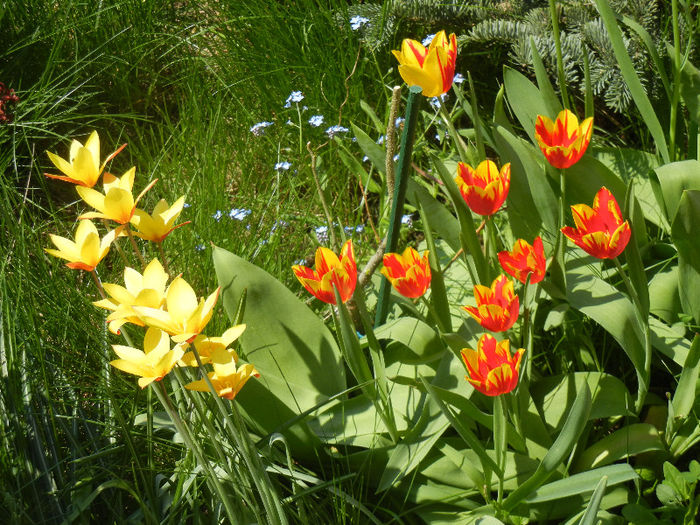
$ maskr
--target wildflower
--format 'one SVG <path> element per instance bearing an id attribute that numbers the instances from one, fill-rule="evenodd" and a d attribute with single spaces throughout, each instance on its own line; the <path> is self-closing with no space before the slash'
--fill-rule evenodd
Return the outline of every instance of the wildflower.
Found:
<path id="1" fill-rule="evenodd" d="M 190 208 L 191 206 L 192 205 L 188 203 L 184 203 L 183 206 L 184 209 Z"/>
<path id="2" fill-rule="evenodd" d="M 309 124 L 313 127 L 320 127 L 324 122 L 324 116 L 322 115 L 313 115 L 308 121 Z"/>
<path id="3" fill-rule="evenodd" d="M 593 127 L 593 117 L 586 118 L 580 125 L 576 116 L 568 109 L 560 112 L 553 123 L 547 116 L 538 115 L 535 126 L 535 137 L 541 150 L 550 164 L 556 168 L 567 168 L 576 163 L 584 154 L 591 139 Z"/>
<path id="4" fill-rule="evenodd" d="M 228 352 L 237 360 L 238 356 L 234 349 L 227 348 L 240 337 L 246 328 L 246 324 L 240 324 L 232 327 L 227 330 L 219 337 L 210 337 L 200 334 L 194 338 L 193 343 L 200 357 L 200 361 L 204 364 L 209 363 L 214 353 L 220 350 Z M 187 366 L 197 367 L 198 365 L 194 352 L 187 352 L 182 356 L 181 363 Z"/>
<path id="5" fill-rule="evenodd" d="M 212 216 L 212 217 L 215 221 L 219 222 L 223 215 L 223 214 L 221 210 L 216 210 L 216 211 Z"/>
<path id="6" fill-rule="evenodd" d="M 326 133 L 329 137 L 330 138 L 334 138 L 335 135 L 341 133 L 345 133 L 349 132 L 349 129 L 343 126 L 339 125 L 335 125 L 326 129 Z"/>
<path id="7" fill-rule="evenodd" d="M 149 307 L 134 306 L 133 308 L 146 325 L 161 329 L 171 335 L 174 342 L 191 342 L 205 328 L 211 317 L 220 292 L 220 286 L 206 299 L 202 298 L 198 301 L 194 290 L 182 277 L 178 276 L 172 281 L 166 293 L 165 303 L 167 311 Z"/>
<path id="8" fill-rule="evenodd" d="M 145 268 L 143 274 L 129 267 L 124 268 L 124 279 L 125 287 L 110 283 L 104 283 L 103 288 L 109 297 L 92 303 L 96 306 L 112 311 L 107 320 L 109 329 L 112 333 L 119 334 L 121 326 L 127 322 L 140 326 L 146 326 L 132 306 L 141 306 L 159 309 L 165 304 L 165 288 L 168 280 L 168 276 L 158 259 L 153 259 Z"/>
<path id="9" fill-rule="evenodd" d="M 478 341 L 478 350 L 462 349 L 461 354 L 469 375 L 464 377 L 480 392 L 489 396 L 498 396 L 512 391 L 517 385 L 519 377 L 519 369 L 524 349 L 518 349 L 513 357 L 510 353 L 510 344 L 508 339 L 499 342 L 492 336 L 484 333 Z"/>
<path id="10" fill-rule="evenodd" d="M 294 126 L 296 124 L 290 119 L 289 118 L 286 122 L 286 125 L 290 126 Z"/>
<path id="11" fill-rule="evenodd" d="M 244 364 L 237 367 L 237 357 L 226 351 L 218 349 L 213 353 L 211 360 L 214 370 L 208 374 L 209 379 L 218 396 L 232 401 L 248 380 L 253 376 L 259 377 L 259 373 L 252 364 Z M 202 379 L 190 383 L 184 386 L 189 390 L 192 390 L 205 392 L 209 392 L 209 386 L 206 381 Z"/>
<path id="12" fill-rule="evenodd" d="M 411 214 L 406 214 L 402 216 L 401 220 L 401 224 L 407 226 L 408 228 L 412 228 L 413 226 L 413 219 Z"/>
<path id="13" fill-rule="evenodd" d="M 394 124 L 396 128 L 398 128 L 405 122 L 405 118 L 403 117 L 397 117 L 395 120 Z"/>
<path id="14" fill-rule="evenodd" d="M 474 295 L 477 303 L 477 307 L 469 306 L 462 307 L 486 329 L 495 332 L 501 332 L 510 329 L 517 319 L 519 312 L 519 298 L 514 293 L 512 281 L 507 278 L 505 274 L 502 274 L 493 281 L 491 288 L 478 284 L 474 286 Z"/>
<path id="15" fill-rule="evenodd" d="M 134 212 L 131 222 L 137 229 L 136 235 L 143 239 L 158 243 L 163 242 L 168 235 L 174 230 L 190 223 L 190 220 L 174 226 L 174 224 L 181 213 L 184 206 L 184 195 L 174 202 L 172 206 L 168 206 L 167 200 L 161 199 L 156 205 L 152 214 L 149 214 L 143 210 L 137 208 Z"/>
<path id="16" fill-rule="evenodd" d="M 8 89 L 4 83 L 0 82 L 0 123 L 5 123 L 12 122 L 13 116 L 7 106 L 16 104 L 19 102 L 19 98 L 13 89 Z"/>
<path id="17" fill-rule="evenodd" d="M 424 47 L 429 47 L 433 40 L 436 35 L 437 34 L 429 34 L 423 39 L 421 43 L 423 46 Z"/>
<path id="18" fill-rule="evenodd" d="M 132 193 L 136 167 L 132 167 L 120 178 L 106 172 L 103 181 L 105 195 L 92 188 L 80 186 L 75 187 L 82 200 L 98 211 L 83 214 L 78 218 L 85 219 L 99 218 L 112 220 L 120 224 L 126 224 L 130 222 L 136 210 L 136 206 L 145 193 L 156 183 L 157 179 L 148 184 L 134 200 Z"/>
<path id="19" fill-rule="evenodd" d="M 313 295 L 322 301 L 331 304 L 336 304 L 334 288 L 337 289 L 343 304 L 352 297 L 356 286 L 357 272 L 352 241 L 348 239 L 342 247 L 339 258 L 330 249 L 321 246 L 316 250 L 315 263 L 316 271 L 304 266 L 294 265 L 292 269 L 295 275 L 302 285 Z"/>
<path id="20" fill-rule="evenodd" d="M 614 258 L 620 255 L 625 248 L 631 237 L 631 230 L 627 220 L 623 221 L 618 203 L 607 188 L 602 187 L 595 196 L 592 208 L 584 204 L 578 204 L 571 207 L 572 213 L 576 227 L 564 226 L 561 231 L 578 246 L 592 256 L 603 259 Z"/>
<path id="21" fill-rule="evenodd" d="M 69 239 L 55 235 L 50 235 L 51 240 L 58 249 L 44 249 L 50 255 L 70 261 L 65 265 L 72 269 L 80 269 L 91 272 L 107 254 L 112 243 L 121 230 L 118 228 L 107 233 L 101 240 L 97 229 L 91 220 L 80 221 L 76 230 L 74 242 Z"/>
<path id="22" fill-rule="evenodd" d="M 453 83 L 458 84 L 460 84 L 464 82 L 465 81 L 465 77 L 460 73 L 456 73 L 453 78 Z"/>
<path id="23" fill-rule="evenodd" d="M 274 169 L 276 171 L 286 171 L 290 169 L 291 165 L 292 164 L 286 161 L 282 161 L 284 162 L 279 162 L 275 164 Z"/>
<path id="24" fill-rule="evenodd" d="M 546 262 L 542 240 L 539 235 L 531 245 L 522 239 L 518 239 L 514 244 L 512 252 L 502 251 L 498 253 L 498 258 L 502 267 L 507 273 L 521 282 L 526 284 L 528 275 L 531 275 L 530 279 L 530 283 L 534 284 L 539 282 L 545 277 Z"/>
<path id="25" fill-rule="evenodd" d="M 444 102 L 447 100 L 447 94 L 445 93 L 439 96 L 436 96 L 429 99 L 429 102 L 432 108 L 437 111 L 439 110 L 441 105 L 441 101 Z"/>
<path id="26" fill-rule="evenodd" d="M 204 251 L 205 249 L 205 245 L 201 243 L 195 246 L 195 250 L 198 251 Z"/>
<path id="27" fill-rule="evenodd" d="M 328 227 L 326 226 L 320 226 L 315 229 L 315 231 L 316 237 L 320 244 L 324 244 L 328 242 L 328 238 L 329 236 L 328 231 Z"/>
<path id="28" fill-rule="evenodd" d="M 481 162 L 475 170 L 470 166 L 462 162 L 458 163 L 458 174 L 455 180 L 464 199 L 471 210 L 477 214 L 486 216 L 494 214 L 501 206 L 506 199 L 510 185 L 510 163 L 503 164 L 500 173 L 495 163 L 489 160 Z"/>
<path id="29" fill-rule="evenodd" d="M 47 151 L 47 154 L 52 162 L 64 175 L 56 175 L 45 173 L 45 176 L 56 179 L 62 180 L 86 187 L 91 188 L 95 185 L 107 163 L 117 155 L 127 144 L 123 145 L 107 157 L 104 162 L 100 165 L 100 144 L 99 137 L 96 131 L 93 131 L 84 145 L 77 140 L 73 140 L 70 148 L 68 160 L 66 160 L 53 153 Z"/>
<path id="30" fill-rule="evenodd" d="M 229 211 L 228 215 L 230 219 L 242 221 L 252 213 L 252 210 L 248 209 L 240 208 L 234 208 Z"/>
<path id="31" fill-rule="evenodd" d="M 359 29 L 370 22 L 371 21 L 367 18 L 362 16 L 356 15 L 351 18 L 350 19 L 350 26 L 353 31 L 355 31 Z"/>
<path id="32" fill-rule="evenodd" d="M 362 161 L 363 163 L 368 161 L 370 160 L 368 156 L 366 154 L 364 157 L 363 155 Z"/>
<path id="33" fill-rule="evenodd" d="M 394 162 L 398 162 L 399 158 L 400 157 L 398 153 L 394 155 L 392 159 L 393 159 Z"/>
<path id="34" fill-rule="evenodd" d="M 301 102 L 304 98 L 304 96 L 301 91 L 292 91 L 292 92 L 286 100 L 284 107 L 286 108 L 290 108 L 292 102 L 296 103 Z"/>
<path id="35" fill-rule="evenodd" d="M 169 373 L 184 353 L 184 344 L 177 344 L 174 348 L 170 349 L 170 341 L 166 333 L 158 329 L 151 327 L 146 332 L 143 345 L 144 350 L 122 345 L 113 345 L 113 349 L 120 359 L 109 362 L 112 366 L 127 373 L 139 376 L 138 384 L 142 389 L 154 381 L 159 381 Z"/>
<path id="36" fill-rule="evenodd" d="M 400 51 L 392 51 L 399 62 L 399 72 L 404 81 L 410 86 L 417 85 L 423 89 L 423 95 L 427 97 L 434 97 L 442 94 L 449 90 L 453 81 L 457 52 L 456 36 L 452 33 L 448 38 L 443 30 L 430 39 L 429 46 L 426 50 L 427 38 L 421 43 L 411 39 L 404 39 Z"/>
<path id="37" fill-rule="evenodd" d="M 262 121 L 253 125 L 250 129 L 250 132 L 252 132 L 254 136 L 259 136 L 263 134 L 266 128 L 274 124 L 273 123 L 273 122 L 266 121 Z"/>
<path id="38" fill-rule="evenodd" d="M 387 278 L 398 293 L 407 298 L 416 298 L 421 296 L 426 292 L 430 285 L 431 279 L 431 273 L 428 258 L 428 251 L 425 251 L 422 256 L 412 247 L 407 247 L 402 254 L 394 253 L 385 254 L 383 258 L 383 267 L 380 272 Z"/>

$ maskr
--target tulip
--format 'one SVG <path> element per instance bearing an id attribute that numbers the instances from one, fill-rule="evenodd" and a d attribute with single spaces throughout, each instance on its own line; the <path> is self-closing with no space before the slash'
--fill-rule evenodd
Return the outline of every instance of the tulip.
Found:
<path id="1" fill-rule="evenodd" d="M 92 221 L 86 220 L 80 222 L 76 230 L 74 242 L 69 239 L 55 235 L 50 235 L 52 243 L 59 249 L 44 249 L 50 255 L 70 261 L 65 265 L 73 269 L 80 269 L 91 272 L 107 254 L 111 244 L 119 233 L 119 229 L 113 230 L 100 239 L 97 229 Z"/>
<path id="2" fill-rule="evenodd" d="M 607 188 L 602 187 L 595 196 L 592 208 L 584 204 L 578 204 L 571 207 L 573 217 L 577 228 L 573 228 L 569 226 L 564 227 L 560 230 L 578 246 L 591 255 L 601 259 L 614 258 L 620 255 L 626 246 L 631 236 L 631 231 L 628 221 L 623 221 L 618 203 Z"/>
<path id="3" fill-rule="evenodd" d="M 167 290 L 165 303 L 167 310 L 163 310 L 149 307 L 133 306 L 134 310 L 146 325 L 160 329 L 171 335 L 174 342 L 192 342 L 197 335 L 201 333 L 211 318 L 216 303 L 220 292 L 220 287 L 215 290 L 207 299 L 201 298 L 198 303 L 197 297 L 193 289 L 183 278 L 178 276 L 172 282 Z"/>
<path id="4" fill-rule="evenodd" d="M 477 307 L 464 306 L 464 309 L 485 328 L 494 332 L 501 332 L 510 329 L 517 319 L 519 312 L 519 298 L 514 293 L 513 282 L 507 278 L 504 273 L 495 279 L 490 287 L 479 285 L 474 285 L 474 295 L 477 302 Z"/>
<path id="5" fill-rule="evenodd" d="M 338 291 L 343 304 L 352 297 L 356 286 L 357 272 L 352 241 L 348 240 L 342 247 L 339 258 L 330 250 L 324 247 L 320 247 L 316 250 L 315 261 L 316 271 L 302 265 L 294 265 L 292 269 L 299 282 L 305 287 L 307 291 L 325 303 L 336 304 L 334 286 Z"/>
<path id="6" fill-rule="evenodd" d="M 498 396 L 512 391 L 517 385 L 519 374 L 519 369 L 524 349 L 518 349 L 513 357 L 510 353 L 510 344 L 508 339 L 499 342 L 492 336 L 484 333 L 478 341 L 478 350 L 464 348 L 461 352 L 462 358 L 467 368 L 469 375 L 464 377 L 480 392 L 489 396 Z"/>
<path id="7" fill-rule="evenodd" d="M 156 205 L 152 214 L 149 214 L 143 210 L 136 208 L 130 222 L 137 228 L 136 235 L 146 240 L 158 243 L 163 242 L 168 235 L 175 229 L 188 224 L 190 221 L 175 225 L 174 224 L 182 211 L 185 200 L 184 196 L 178 199 L 172 206 L 168 207 L 167 201 L 161 199 Z"/>
<path id="8" fill-rule="evenodd" d="M 593 127 L 593 117 L 586 118 L 580 125 L 576 116 L 570 110 L 563 110 L 558 115 L 554 123 L 546 116 L 538 115 L 535 127 L 535 137 L 543 153 L 550 164 L 556 168 L 567 168 L 576 163 L 584 154 L 591 139 Z"/>
<path id="9" fill-rule="evenodd" d="M 534 284 L 539 282 L 545 277 L 546 261 L 541 237 L 538 236 L 531 245 L 522 239 L 518 239 L 514 245 L 512 252 L 502 251 L 498 253 L 498 258 L 502 267 L 507 273 L 521 282 L 526 284 L 528 275 L 530 275 L 530 283 Z"/>
<path id="10" fill-rule="evenodd" d="M 215 371 L 208 374 L 209 379 L 218 396 L 232 401 L 245 384 L 252 376 L 259 377 L 259 373 L 252 364 L 244 364 L 237 367 L 237 360 L 235 356 L 224 350 L 219 349 L 214 352 L 212 359 L 212 364 Z M 205 380 L 202 379 L 185 385 L 188 390 L 202 391 L 206 392 L 210 390 Z"/>
<path id="11" fill-rule="evenodd" d="M 431 273 L 428 258 L 428 251 L 425 251 L 421 257 L 417 251 L 411 247 L 407 247 L 402 254 L 393 253 L 385 254 L 383 258 L 384 267 L 381 269 L 381 273 L 387 278 L 398 293 L 407 298 L 416 298 L 421 296 L 426 292 L 430 285 L 431 279 Z"/>
<path id="12" fill-rule="evenodd" d="M 172 370 L 178 360 L 182 357 L 185 345 L 179 344 L 171 349 L 169 337 L 161 330 L 152 327 L 147 330 L 143 344 L 144 350 L 122 345 L 113 345 L 113 349 L 120 359 L 109 362 L 112 366 L 127 373 L 139 376 L 138 383 L 142 389 L 154 381 L 159 381 Z"/>
<path id="13" fill-rule="evenodd" d="M 452 34 L 447 38 L 445 31 L 441 31 L 435 35 L 427 50 L 420 42 L 410 39 L 403 39 L 401 51 L 391 51 L 400 63 L 398 70 L 404 81 L 410 86 L 418 85 L 423 89 L 422 94 L 427 97 L 435 97 L 443 94 L 449 90 L 453 83 L 457 52 L 456 35 Z"/>
<path id="14" fill-rule="evenodd" d="M 127 322 L 140 326 L 146 326 L 132 306 L 140 306 L 160 309 L 165 303 L 165 288 L 169 277 L 158 260 L 154 258 L 145 268 L 143 274 L 129 267 L 125 267 L 124 272 L 125 287 L 110 283 L 103 283 L 104 290 L 109 297 L 99 301 L 93 302 L 95 306 L 113 311 L 107 318 L 109 329 L 112 333 L 119 334 L 120 327 Z"/>
<path id="15" fill-rule="evenodd" d="M 462 162 L 458 163 L 458 174 L 455 180 L 466 203 L 473 212 L 480 215 L 489 216 L 496 213 L 506 199 L 510 185 L 510 163 L 504 164 L 499 172 L 495 163 L 489 160 L 481 162 L 475 170 L 470 166 Z"/>
<path id="16" fill-rule="evenodd" d="M 132 167 L 120 178 L 107 173 L 104 178 L 104 194 L 87 187 L 77 187 L 78 194 L 85 202 L 98 211 L 83 214 L 78 218 L 83 219 L 99 218 L 112 220 L 120 224 L 125 224 L 129 223 L 136 209 L 136 205 L 141 198 L 158 180 L 153 180 L 134 200 L 132 193 L 136 167 Z"/>
<path id="17" fill-rule="evenodd" d="M 73 140 L 71 146 L 68 161 L 51 152 L 46 152 L 53 163 L 64 175 L 56 175 L 45 173 L 46 177 L 62 180 L 86 187 L 91 188 L 95 185 L 106 164 L 118 154 L 127 144 L 123 145 L 107 157 L 104 162 L 100 165 L 100 147 L 99 136 L 94 130 L 84 145 L 77 140 Z"/>
<path id="18" fill-rule="evenodd" d="M 227 348 L 241 336 L 246 327 L 245 323 L 231 327 L 227 330 L 219 337 L 208 337 L 202 334 L 195 337 L 193 343 L 200 357 L 200 361 L 204 364 L 210 362 L 212 357 L 217 351 L 222 350 L 230 353 L 237 360 L 238 358 L 237 353 L 232 349 Z M 187 352 L 181 360 L 184 365 L 195 367 L 199 365 L 193 352 Z"/>

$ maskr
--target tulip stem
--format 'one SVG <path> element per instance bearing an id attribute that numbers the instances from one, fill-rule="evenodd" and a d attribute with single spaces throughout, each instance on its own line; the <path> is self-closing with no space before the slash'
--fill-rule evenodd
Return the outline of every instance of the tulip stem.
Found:
<path id="1" fill-rule="evenodd" d="M 448 129 L 448 132 L 456 146 L 461 162 L 467 163 L 467 147 L 460 135 L 458 133 L 451 120 L 450 115 L 442 96 L 438 96 L 439 106 L 444 122 Z"/>
<path id="2" fill-rule="evenodd" d="M 563 63 L 563 59 L 557 9 L 556 8 L 556 0 L 549 0 L 550 13 L 552 25 L 552 30 L 555 47 L 557 62 L 557 68 L 560 91 L 563 105 L 565 109 L 569 109 L 569 100 L 566 85 L 566 81 Z"/>
<path id="3" fill-rule="evenodd" d="M 165 272 L 170 276 L 170 271 L 165 254 L 163 246 L 163 241 L 157 243 L 158 248 L 159 252 Z"/>
<path id="4" fill-rule="evenodd" d="M 129 224 L 127 222 L 126 227 L 126 231 L 133 249 L 136 254 L 138 259 L 142 266 L 142 272 L 146 268 L 147 264 L 144 257 L 139 248 Z"/>
<path id="5" fill-rule="evenodd" d="M 507 430 L 506 409 L 502 399 L 502 395 L 494 396 L 493 415 L 494 446 L 495 448 L 496 462 L 500 472 L 498 474 L 497 504 L 499 512 L 503 496 L 503 489 L 505 461 L 507 442 Z"/>
<path id="6" fill-rule="evenodd" d="M 102 299 L 106 299 L 106 295 L 103 287 L 99 278 L 99 277 L 94 269 L 93 269 L 90 273 L 93 279 Z"/>
<path id="7" fill-rule="evenodd" d="M 493 216 L 488 216 L 485 218 L 484 237 L 484 248 L 486 260 L 492 263 L 494 271 L 495 273 L 499 267 L 497 253 L 495 229 L 495 225 L 493 222 Z"/>
<path id="8" fill-rule="evenodd" d="M 337 251 L 339 247 L 335 233 L 332 217 L 326 198 L 325 193 L 321 185 L 316 168 L 316 154 L 311 146 L 311 142 L 307 142 L 307 149 L 311 157 L 311 161 L 310 165 L 312 173 L 316 186 L 318 195 L 322 205 L 328 226 L 329 234 L 333 249 Z"/>

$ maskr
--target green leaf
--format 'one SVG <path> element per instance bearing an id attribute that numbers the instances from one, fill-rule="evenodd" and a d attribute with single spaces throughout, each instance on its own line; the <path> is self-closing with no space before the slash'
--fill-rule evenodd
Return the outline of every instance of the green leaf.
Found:
<path id="1" fill-rule="evenodd" d="M 686 418 L 692 409 L 696 399 L 696 389 L 700 372 L 700 335 L 696 334 L 693 340 L 691 348 L 684 365 L 681 374 L 672 402 L 673 406 L 673 412 L 675 417 Z"/>
<path id="2" fill-rule="evenodd" d="M 570 205 L 581 203 L 592 204 L 595 195 L 603 185 L 613 193 L 618 203 L 623 204 L 626 191 L 626 184 L 618 175 L 591 155 L 584 155 L 578 162 L 564 171 L 566 179 L 566 203 Z M 569 209 L 566 214 L 570 217 Z"/>
<path id="3" fill-rule="evenodd" d="M 626 426 L 603 438 L 581 453 L 574 467 L 574 471 L 583 471 L 613 463 L 621 459 L 630 457 L 645 452 L 666 450 L 657 430 L 653 425 L 646 423 L 638 423 Z"/>
<path id="4" fill-rule="evenodd" d="M 653 138 L 664 162 L 669 162 L 670 158 L 663 129 L 653 108 L 637 75 L 623 39 L 621 31 L 617 24 L 616 18 L 607 0 L 595 0 L 596 5 L 607 31 L 619 68 L 631 94 L 633 100 Z"/>
<path id="5" fill-rule="evenodd" d="M 689 189 L 696 190 L 700 190 L 700 162 L 694 159 L 663 165 L 655 170 L 659 185 L 666 216 L 670 225 L 677 214 L 678 207 L 684 190 Z"/>
<path id="6" fill-rule="evenodd" d="M 685 60 L 681 70 L 680 87 L 680 93 L 688 109 L 690 119 L 696 123 L 700 123 L 700 71 L 690 61 Z"/>
<path id="7" fill-rule="evenodd" d="M 387 365 L 398 361 L 409 364 L 419 364 L 437 360 L 445 353 L 446 349 L 438 334 L 433 328 L 422 321 L 411 317 L 400 317 L 381 326 L 375 330 L 375 336 L 380 340 L 390 340 L 402 343 L 402 345 L 393 345 L 392 349 L 386 352 L 385 359 Z"/>
<path id="8" fill-rule="evenodd" d="M 341 143 L 337 152 L 342 162 L 359 180 L 365 190 L 374 193 L 380 193 L 382 190 L 380 186 L 375 182 L 357 159 L 347 151 L 347 149 Z"/>
<path id="9" fill-rule="evenodd" d="M 424 188 L 411 178 L 408 179 L 407 200 L 417 207 L 422 206 L 426 214 L 430 215 L 432 228 L 443 240 L 445 240 L 455 253 L 461 248 L 460 235 L 460 227 L 458 221 L 445 205 L 441 203 Z"/>
<path id="10" fill-rule="evenodd" d="M 595 525 L 597 522 L 597 515 L 609 479 L 607 476 L 603 476 L 598 483 L 582 517 L 582 518 L 578 525 Z"/>
<path id="11" fill-rule="evenodd" d="M 354 134 L 357 139 L 357 143 L 364 154 L 368 156 L 371 162 L 380 173 L 385 173 L 385 161 L 386 155 L 385 150 L 381 147 L 362 130 L 353 123 L 351 125 Z"/>
<path id="12" fill-rule="evenodd" d="M 363 111 L 369 116 L 373 123 L 377 131 L 380 132 L 384 131 L 384 125 L 377 116 L 373 108 L 364 100 L 360 100 L 360 106 Z"/>
<path id="13" fill-rule="evenodd" d="M 682 311 L 681 307 L 679 291 L 678 266 L 675 265 L 667 267 L 656 273 L 649 283 L 650 308 L 650 312 L 664 320 L 667 323 L 672 323 L 678 320 L 678 314 Z"/>
<path id="14" fill-rule="evenodd" d="M 547 502 L 587 493 L 594 491 L 603 476 L 608 478 L 607 484 L 611 486 L 638 478 L 637 474 L 631 466 L 627 464 L 619 464 L 598 468 L 564 478 L 545 485 L 539 489 L 531 496 L 526 499 L 525 503 L 531 504 Z"/>
<path id="15" fill-rule="evenodd" d="M 320 319 L 286 287 L 263 270 L 222 248 L 214 247 L 213 258 L 218 280 L 222 288 L 222 300 L 228 315 L 233 316 L 238 305 L 238 299 L 247 288 L 247 300 L 243 320 L 248 326 L 240 339 L 245 359 L 254 364 L 260 373 L 259 379 L 249 381 L 236 400 L 262 432 L 269 433 L 297 414 L 317 404 L 332 395 L 345 389 L 344 367 L 340 352 L 333 337 Z M 313 440 L 304 440 L 305 453 L 313 453 Z"/>
<path id="16" fill-rule="evenodd" d="M 550 114 L 549 109 L 539 89 L 529 80 L 525 76 L 511 68 L 504 66 L 504 84 L 508 102 L 518 120 L 523 128 L 530 138 L 533 144 L 536 144 L 534 132 L 536 120 L 538 115 L 545 115 L 551 118 L 555 118 L 557 114 Z"/>
<path id="17" fill-rule="evenodd" d="M 640 253 L 640 244 L 646 243 L 646 234 L 644 221 L 639 204 L 636 199 L 633 192 L 633 184 L 631 181 L 626 195 L 625 210 L 625 215 L 628 219 L 631 227 L 631 238 L 624 252 L 626 261 L 630 276 L 630 280 L 641 305 L 642 310 L 640 314 L 642 319 L 646 319 L 649 314 L 650 305 L 649 288 L 644 265 Z"/>
<path id="18" fill-rule="evenodd" d="M 672 226 L 672 237 L 675 245 L 678 250 L 679 288 L 680 298 L 684 313 L 692 315 L 696 324 L 700 326 L 700 244 L 697 237 L 700 223 L 700 190 L 684 190 Z"/>
<path id="19" fill-rule="evenodd" d="M 556 116 L 563 109 L 559 99 L 556 95 L 545 67 L 535 45 L 532 35 L 529 40 L 532 59 L 538 86 L 543 100 L 547 108 L 547 116 Z"/>

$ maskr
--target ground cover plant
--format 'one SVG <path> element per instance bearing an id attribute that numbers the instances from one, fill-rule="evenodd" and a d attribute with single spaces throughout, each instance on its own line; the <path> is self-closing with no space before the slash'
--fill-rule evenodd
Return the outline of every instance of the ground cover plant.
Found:
<path id="1" fill-rule="evenodd" d="M 87 13 L 80 2 L 60 6 L 37 0 L 2 14 L 9 28 L 4 62 L 35 65 L 0 73 L 3 212 L 1 449 L 2 507 L 12 522 L 291 523 L 694 523 L 700 503 L 697 484 L 700 288 L 696 233 L 700 215 L 697 84 L 691 40 L 681 39 L 681 28 L 694 27 L 694 7 L 673 1 L 666 54 L 641 34 L 665 87 L 653 104 L 630 57 L 619 20 L 607 0 L 593 2 L 636 112 L 632 117 L 642 141 L 625 144 L 595 123 L 599 103 L 585 67 L 581 99 L 567 88 L 557 2 L 548 3 L 559 83 L 553 83 L 532 41 L 534 79 L 505 65 L 498 93 L 477 92 L 474 70 L 462 69 L 459 38 L 447 28 L 428 35 L 394 34 L 393 53 L 365 44 L 364 32 L 392 28 L 393 3 L 377 6 L 372 20 L 356 5 L 304 2 L 293 5 L 213 2 L 200 6 L 123 1 Z M 260 20 L 276 38 L 259 40 Z"/>

